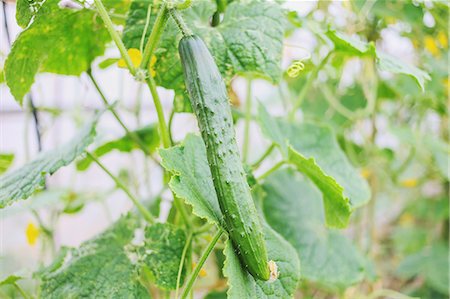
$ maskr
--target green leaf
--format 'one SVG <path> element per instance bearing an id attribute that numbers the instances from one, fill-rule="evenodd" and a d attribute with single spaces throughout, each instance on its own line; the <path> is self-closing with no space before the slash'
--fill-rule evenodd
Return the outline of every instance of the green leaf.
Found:
<path id="1" fill-rule="evenodd" d="M 302 276 L 307 280 L 324 285 L 332 289 L 343 288 L 362 280 L 364 276 L 365 259 L 350 241 L 338 232 L 326 228 L 325 223 L 324 207 L 320 199 L 320 193 L 307 181 L 292 171 L 284 170 L 276 172 L 268 177 L 263 185 L 263 189 L 266 194 L 263 200 L 263 209 L 268 223 L 289 242 L 295 247 L 302 263 Z"/>
<path id="2" fill-rule="evenodd" d="M 166 150 L 160 150 L 163 167 L 173 175 L 169 185 L 173 192 L 192 206 L 194 214 L 220 226 L 222 225 L 223 221 L 206 156 L 206 149 L 201 137 L 190 134 L 186 138 L 183 144 Z M 268 249 L 269 259 L 275 261 L 281 274 L 279 280 L 272 283 L 256 280 L 242 268 L 237 256 L 232 249 L 228 241 L 225 252 L 227 256 L 226 275 L 229 279 L 230 289 L 228 293 L 229 298 L 279 298 L 292 297 L 300 277 L 300 268 L 297 256 L 293 248 L 269 227 L 265 226 L 264 230 Z M 240 296 L 243 294 L 249 294 L 249 296 Z"/>
<path id="3" fill-rule="evenodd" d="M 381 70 L 390 72 L 396 74 L 404 74 L 414 78 L 423 92 L 424 90 L 425 81 L 431 80 L 430 74 L 412 65 L 403 62 L 399 59 L 377 50 L 373 44 L 365 42 L 349 36 L 343 33 L 331 29 L 326 32 L 326 36 L 333 42 L 336 51 L 349 55 L 361 57 L 369 56 L 375 58 L 376 58 L 378 68 Z"/>
<path id="4" fill-rule="evenodd" d="M 331 227 L 341 228 L 345 228 L 348 224 L 351 213 L 351 207 L 349 203 L 349 199 L 344 195 L 342 186 L 338 184 L 334 178 L 324 173 L 322 169 L 317 164 L 313 158 L 306 158 L 291 147 L 289 147 L 288 159 L 290 163 L 294 165 L 296 169 L 305 174 L 322 192 L 327 225 Z"/>
<path id="5" fill-rule="evenodd" d="M 11 275 L 0 281 L 0 286 L 8 285 L 10 284 L 14 284 L 18 281 L 24 278 L 21 276 L 13 275 Z"/>
<path id="6" fill-rule="evenodd" d="M 175 228 L 168 224 L 156 224 L 146 228 L 145 235 L 145 248 L 148 252 L 143 260 L 154 283 L 159 287 L 163 289 L 170 290 L 176 289 L 177 276 L 184 246 L 186 242 L 186 236 L 183 230 Z M 181 278 L 180 284 L 183 283 L 185 272 L 183 271 Z"/>
<path id="7" fill-rule="evenodd" d="M 275 83 L 281 79 L 282 72 L 281 68 L 282 46 L 283 35 L 286 23 L 283 11 L 276 2 L 263 1 L 233 2 L 228 5 L 222 22 L 217 27 L 211 27 L 210 20 L 216 9 L 212 1 L 193 1 L 191 8 L 182 11 L 184 19 L 193 32 L 203 38 L 215 58 L 219 69 L 228 83 L 235 74 L 248 74 L 263 77 Z M 169 89 L 174 89 L 177 95 L 175 102 L 179 109 L 185 109 L 188 105 L 182 101 L 188 97 L 185 91 L 182 69 L 177 47 L 181 35 L 174 22 L 170 19 L 155 53 L 157 59 L 155 64 L 157 84 Z M 133 1 L 123 34 L 123 39 L 127 48 L 140 48 L 140 42 L 145 24 L 148 4 L 154 1 Z M 151 17 L 150 28 L 155 18 Z M 152 16 L 157 12 L 155 7 Z M 151 34 L 149 29 L 147 35 Z"/>
<path id="8" fill-rule="evenodd" d="M 4 153 L 6 154 L 0 154 L 0 174 L 2 174 L 5 172 L 6 172 L 13 162 L 14 158 L 14 154 L 8 153 Z"/>
<path id="9" fill-rule="evenodd" d="M 281 119 L 271 117 L 262 105 L 259 105 L 259 120 L 263 133 L 280 147 L 284 157 L 298 169 L 310 178 L 323 193 L 325 205 L 327 222 L 330 226 L 343 227 L 347 223 L 351 210 L 365 204 L 370 198 L 370 190 L 367 183 L 352 166 L 341 149 L 332 131 L 329 127 L 307 122 L 299 124 L 289 123 Z"/>
<path id="10" fill-rule="evenodd" d="M 326 36 L 333 42 L 335 50 L 342 52 L 349 55 L 360 56 L 370 55 L 374 53 L 375 48 L 371 45 L 354 37 L 349 36 L 345 34 L 332 29 L 330 29 L 326 32 Z"/>
<path id="11" fill-rule="evenodd" d="M 111 66 L 116 63 L 121 59 L 118 58 L 107 58 L 99 63 L 98 65 L 100 69 L 105 69 Z"/>
<path id="12" fill-rule="evenodd" d="M 404 63 L 400 59 L 384 53 L 377 52 L 377 65 L 380 70 L 387 71 L 396 74 L 404 74 L 409 76 L 416 80 L 417 83 L 420 87 L 423 92 L 425 89 L 425 81 L 431 80 L 430 75 L 426 72 L 412 65 Z"/>
<path id="13" fill-rule="evenodd" d="M 100 157 L 109 153 L 114 150 L 117 150 L 121 152 L 128 153 L 135 149 L 139 149 L 140 148 L 133 139 L 130 135 L 126 134 L 120 138 L 106 143 L 96 148 L 93 152 L 96 157 Z M 146 147 L 150 153 L 153 153 L 160 143 L 160 138 L 157 127 L 154 125 L 149 125 L 134 131 L 133 132 L 142 142 Z M 93 161 L 89 157 L 85 157 L 85 158 L 77 162 L 77 169 L 81 171 L 86 170 L 90 165 Z"/>
<path id="14" fill-rule="evenodd" d="M 221 224 L 223 220 L 216 193 L 212 181 L 212 177 L 206 155 L 206 149 L 202 138 L 192 134 L 188 134 L 185 139 L 183 144 L 169 149 L 161 149 L 159 152 L 162 159 L 162 166 L 173 175 L 169 183 L 170 188 L 178 197 L 183 199 L 193 207 L 193 213 L 202 218 L 206 219 L 212 223 Z"/>
<path id="15" fill-rule="evenodd" d="M 422 276 L 431 287 L 440 292 L 447 295 L 449 294 L 448 284 L 449 280 L 449 261 L 448 256 L 449 248 L 445 243 L 441 242 L 428 247 L 421 251 L 405 258 L 401 263 L 397 271 L 397 274 L 405 278 L 409 279 L 415 276 Z"/>
<path id="16" fill-rule="evenodd" d="M 84 152 L 88 145 L 92 143 L 95 135 L 95 128 L 98 116 L 96 119 L 87 125 L 69 142 L 55 149 L 39 154 L 35 159 L 16 170 L 7 173 L 0 177 L 0 209 L 5 207 L 21 199 L 26 199 L 30 196 L 37 190 L 42 188 L 45 182 L 45 178 L 47 174 L 51 175 L 62 167 L 67 165 Z"/>
<path id="17" fill-rule="evenodd" d="M 18 25 L 23 28 L 26 28 L 30 22 L 32 18 L 36 13 L 39 9 L 41 5 L 41 2 L 34 0 L 17 0 L 16 7 L 16 20 Z"/>
<path id="18" fill-rule="evenodd" d="M 30 89 L 35 79 L 36 74 L 40 72 L 48 72 L 65 75 L 73 75 L 78 76 L 89 68 L 93 60 L 104 52 L 106 44 L 110 38 L 102 23 L 100 18 L 95 17 L 95 11 L 88 9 L 63 9 L 58 6 L 58 0 L 47 0 L 38 11 L 32 24 L 17 37 L 5 63 L 5 74 L 7 84 L 16 100 L 21 104 L 24 96 Z"/>
<path id="19" fill-rule="evenodd" d="M 84 243 L 77 249 L 66 250 L 52 265 L 40 272 L 41 283 L 41 298 L 56 298 L 148 298 L 149 295 L 144 287 L 138 281 L 137 265 L 132 262 L 126 248 L 133 238 L 135 230 L 139 224 L 136 218 L 129 215 L 120 219 L 108 230 L 95 238 Z"/>
<path id="20" fill-rule="evenodd" d="M 227 299 L 227 292 L 225 291 L 211 291 L 211 292 L 207 294 L 204 298 L 205 299 Z"/>
<path id="21" fill-rule="evenodd" d="M 300 262 L 294 248 L 282 237 L 267 225 L 263 228 L 269 259 L 275 261 L 277 265 L 279 275 L 278 279 L 272 282 L 259 280 L 256 279 L 244 269 L 241 266 L 238 256 L 234 250 L 230 240 L 227 240 L 224 252 L 226 258 L 223 271 L 228 280 L 229 288 L 227 292 L 228 298 L 232 299 L 251 298 L 259 299 L 268 298 L 292 298 L 300 278 Z"/>

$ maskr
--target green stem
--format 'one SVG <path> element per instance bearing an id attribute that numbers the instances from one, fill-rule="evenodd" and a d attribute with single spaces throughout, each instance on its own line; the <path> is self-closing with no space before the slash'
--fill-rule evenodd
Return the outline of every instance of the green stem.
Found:
<path id="1" fill-rule="evenodd" d="M 97 10 L 105 25 L 111 37 L 120 51 L 121 55 L 125 62 L 131 74 L 134 76 L 136 72 L 136 70 L 128 53 L 126 48 L 121 39 L 118 33 L 115 29 L 111 19 L 106 9 L 101 0 L 94 0 Z"/>
<path id="2" fill-rule="evenodd" d="M 182 254 L 178 271 L 176 287 L 175 296 L 175 298 L 178 298 L 179 289 L 180 285 L 181 277 L 183 266 L 185 263 L 186 254 L 188 249 L 190 245 L 193 234 L 191 233 L 189 234 L 182 252 Z"/>
<path id="3" fill-rule="evenodd" d="M 191 221 L 188 215 L 183 202 L 172 192 L 174 200 L 173 201 L 174 204 L 176 208 L 180 213 L 182 218 L 188 229 L 188 231 L 191 227 L 192 226 Z"/>
<path id="4" fill-rule="evenodd" d="M 16 283 L 11 284 L 15 287 L 22 296 L 25 299 L 30 299 L 31 297 Z"/>
<path id="5" fill-rule="evenodd" d="M 173 118 L 174 120 L 175 111 L 173 108 L 172 110 L 169 117 L 168 126 L 168 131 L 170 139 L 171 144 L 174 144 L 172 132 Z"/>
<path id="6" fill-rule="evenodd" d="M 323 84 L 320 89 L 325 98 L 332 108 L 333 108 L 340 114 L 350 120 L 354 120 L 358 118 L 360 114 L 357 112 L 349 110 L 349 109 L 340 103 L 340 102 L 326 84 Z"/>
<path id="7" fill-rule="evenodd" d="M 100 88 L 91 71 L 92 70 L 88 70 L 87 73 L 92 82 L 106 107 L 108 108 L 120 125 L 124 130 L 129 137 L 143 150 L 146 155 L 150 155 L 150 153 L 146 146 L 143 142 L 135 132 L 129 130 L 120 117 L 115 109 L 110 104 L 106 97 Z"/>
<path id="8" fill-rule="evenodd" d="M 194 270 L 190 276 L 187 284 L 185 288 L 181 297 L 183 299 L 187 298 L 199 273 L 207 259 L 210 254 L 219 240 L 223 233 L 223 230 L 219 228 L 219 230 L 214 237 L 200 258 L 200 259 Z"/>
<path id="9" fill-rule="evenodd" d="M 147 69 L 152 55 L 160 38 L 164 28 L 167 22 L 169 14 L 168 13 L 168 9 L 166 1 L 162 1 L 160 8 L 157 15 L 156 19 L 144 50 L 143 57 L 140 66 L 141 69 Z"/>
<path id="10" fill-rule="evenodd" d="M 162 106 L 158 93 L 157 94 L 156 84 L 154 80 L 150 75 L 146 80 L 148 86 L 150 90 L 154 103 L 158 118 L 159 128 L 162 140 L 163 146 L 165 148 L 167 148 L 171 146 L 170 136 L 165 120 L 164 112 Z"/>
<path id="11" fill-rule="evenodd" d="M 86 151 L 87 156 L 89 156 L 104 172 L 108 174 L 113 181 L 114 181 L 118 188 L 122 189 L 129 198 L 133 203 L 142 215 L 146 221 L 150 223 L 154 223 L 154 220 L 152 215 L 129 190 L 124 184 L 105 167 L 93 154 Z"/>
<path id="12" fill-rule="evenodd" d="M 246 163 L 248 159 L 249 145 L 250 137 L 249 139 L 250 125 L 251 120 L 252 96 L 251 91 L 252 81 L 248 79 L 247 92 L 246 98 L 245 117 L 244 137 L 243 150 L 243 159 L 244 163 Z"/>
<path id="13" fill-rule="evenodd" d="M 260 158 L 250 166 L 254 169 L 259 167 L 262 163 L 272 152 L 275 148 L 276 147 L 275 143 L 272 143 L 270 146 Z"/>
<path id="14" fill-rule="evenodd" d="M 305 98 L 309 90 L 317 76 L 319 72 L 325 65 L 330 58 L 332 53 L 333 52 L 329 52 L 318 66 L 311 72 L 297 99 L 293 106 L 293 107 L 289 114 L 289 118 L 291 121 L 294 120 L 295 114 L 298 109 L 301 105 Z"/>
<path id="15" fill-rule="evenodd" d="M 264 179 L 277 170 L 287 162 L 285 161 L 280 161 L 267 171 L 258 177 L 257 180 L 259 181 Z"/>
<path id="16" fill-rule="evenodd" d="M 184 36 L 192 36 L 193 34 L 193 33 L 189 28 L 185 22 L 179 11 L 176 9 L 170 9 L 170 14 L 175 22 L 177 26 L 183 35 Z"/>
<path id="17" fill-rule="evenodd" d="M 190 7 L 192 3 L 192 0 L 186 0 L 182 3 L 177 4 L 176 8 L 179 10 L 181 10 L 186 9 Z"/>
<path id="18" fill-rule="evenodd" d="M 146 37 L 148 28 L 150 23 L 150 19 L 152 7 L 152 5 L 148 5 L 147 12 L 146 20 L 145 24 L 144 29 L 141 36 L 140 45 L 139 49 L 141 53 L 143 52 L 145 39 Z"/>

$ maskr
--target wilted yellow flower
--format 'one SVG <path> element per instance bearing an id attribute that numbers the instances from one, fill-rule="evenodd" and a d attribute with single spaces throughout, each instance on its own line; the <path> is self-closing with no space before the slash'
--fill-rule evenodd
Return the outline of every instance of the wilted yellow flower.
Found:
<path id="1" fill-rule="evenodd" d="M 440 51 L 437 45 L 435 40 L 430 36 L 426 36 L 424 40 L 424 45 L 428 52 L 434 56 L 438 56 L 440 53 Z"/>
<path id="2" fill-rule="evenodd" d="M 440 31 L 437 36 L 437 40 L 438 40 L 440 45 L 444 48 L 447 48 L 448 46 L 448 39 L 447 35 L 444 31 Z"/>
<path id="3" fill-rule="evenodd" d="M 203 268 L 202 267 L 199 273 L 199 276 L 202 277 L 208 276 L 207 275 L 207 271 Z M 197 265 L 194 261 L 192 264 L 192 269 L 196 269 L 195 268 Z"/>
<path id="4" fill-rule="evenodd" d="M 40 230 L 31 222 L 29 222 L 26 229 L 26 235 L 27 241 L 29 245 L 34 246 L 36 243 L 40 233 Z"/>
<path id="5" fill-rule="evenodd" d="M 406 179 L 400 182 L 401 186 L 408 188 L 412 188 L 417 186 L 417 183 L 418 185 L 417 179 L 413 178 L 409 178 L 411 179 Z"/>

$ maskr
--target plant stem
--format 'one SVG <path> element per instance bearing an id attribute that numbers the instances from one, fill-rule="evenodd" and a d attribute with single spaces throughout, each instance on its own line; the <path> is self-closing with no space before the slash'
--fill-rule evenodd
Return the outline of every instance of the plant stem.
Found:
<path id="1" fill-rule="evenodd" d="M 187 284 L 185 288 L 181 297 L 183 299 L 187 298 L 188 295 L 191 290 L 196 279 L 199 273 L 207 259 L 210 254 L 214 248 L 216 244 L 222 235 L 223 234 L 223 230 L 219 228 L 219 230 L 214 237 L 200 258 L 200 259 L 194 270 L 190 276 Z"/>
<path id="2" fill-rule="evenodd" d="M 276 147 L 275 143 L 272 143 L 270 146 L 260 158 L 250 166 L 254 169 L 259 167 L 262 163 L 272 152 L 275 148 Z"/>
<path id="3" fill-rule="evenodd" d="M 170 14 L 175 22 L 177 26 L 183 35 L 184 36 L 189 36 L 193 35 L 193 33 L 189 28 L 182 17 L 180 13 L 177 9 L 173 8 L 175 9 L 170 9 Z"/>
<path id="4" fill-rule="evenodd" d="M 94 0 L 97 10 L 105 25 L 111 37 L 120 51 L 121 55 L 125 62 L 131 74 L 134 76 L 136 72 L 136 70 L 128 53 L 126 48 L 121 39 L 118 33 L 115 29 L 111 19 L 106 9 L 101 0 Z"/>
<path id="5" fill-rule="evenodd" d="M 280 161 L 267 171 L 258 177 L 257 180 L 259 181 L 264 179 L 277 170 L 287 162 L 285 161 Z"/>
<path id="6" fill-rule="evenodd" d="M 22 296 L 25 299 L 30 299 L 31 297 L 16 283 L 11 284 L 15 287 Z"/>
<path id="7" fill-rule="evenodd" d="M 165 148 L 167 148 L 171 146 L 170 136 L 165 120 L 164 112 L 162 106 L 158 93 L 157 94 L 156 84 L 154 80 L 150 75 L 146 80 L 148 86 L 150 90 L 158 117 L 159 128 L 162 140 L 163 146 Z"/>
<path id="8" fill-rule="evenodd" d="M 103 171 L 109 175 L 111 179 L 115 182 L 118 188 L 122 189 L 129 198 L 133 203 L 142 215 L 146 221 L 150 223 L 154 223 L 154 221 L 153 217 L 150 213 L 140 202 L 119 179 L 110 172 L 93 154 L 86 151 L 87 156 L 89 156 Z"/>
<path id="9" fill-rule="evenodd" d="M 174 120 L 175 111 L 173 108 L 172 110 L 169 117 L 168 124 L 168 131 L 170 139 L 171 144 L 174 144 L 172 132 L 173 118 Z"/>
<path id="10" fill-rule="evenodd" d="M 190 245 L 193 234 L 191 233 L 190 233 L 187 238 L 186 243 L 183 249 L 179 267 L 177 278 L 176 289 L 175 294 L 175 298 L 178 298 L 178 294 L 180 285 L 181 275 L 186 256 L 187 251 Z"/>
<path id="11" fill-rule="evenodd" d="M 289 120 L 293 120 L 296 112 L 301 105 L 305 98 L 309 90 L 317 76 L 319 72 L 324 66 L 330 58 L 333 52 L 329 52 L 318 66 L 311 72 L 297 99 L 293 106 L 293 107 L 289 114 Z"/>
<path id="12" fill-rule="evenodd" d="M 177 4 L 176 8 L 179 10 L 181 10 L 186 9 L 190 7 L 192 3 L 192 0 L 186 0 L 182 3 Z"/>
<path id="13" fill-rule="evenodd" d="M 146 44 L 140 66 L 141 69 L 147 69 L 152 55 L 160 38 L 164 28 L 167 22 L 169 14 L 168 13 L 168 9 L 166 1 L 162 1 L 161 5 L 158 12 L 157 16 L 150 35 Z"/>
<path id="14" fill-rule="evenodd" d="M 88 70 L 87 73 L 92 82 L 100 96 L 103 102 L 108 109 L 113 115 L 129 137 L 143 150 L 146 155 L 150 155 L 150 153 L 146 146 L 143 142 L 135 132 L 129 130 L 128 128 L 121 119 L 116 110 L 112 107 L 102 91 L 99 86 L 93 75 L 91 70 Z"/>
<path id="15" fill-rule="evenodd" d="M 176 208 L 180 213 L 182 218 L 185 223 L 188 230 L 192 227 L 191 222 L 186 210 L 185 207 L 184 203 L 172 192 L 173 196 L 173 202 Z"/>
<path id="16" fill-rule="evenodd" d="M 243 149 L 243 159 L 244 163 L 246 163 L 248 159 L 249 145 L 249 135 L 251 118 L 252 98 L 251 89 L 252 85 L 252 81 L 250 79 L 248 80 L 247 91 L 246 99 L 245 116 L 244 138 Z"/>
<path id="17" fill-rule="evenodd" d="M 152 7 L 151 3 L 149 6 L 148 4 L 146 20 L 143 32 L 142 32 L 139 49 L 141 53 L 143 52 L 145 39 L 146 37 L 148 28 L 150 23 L 150 19 Z"/>

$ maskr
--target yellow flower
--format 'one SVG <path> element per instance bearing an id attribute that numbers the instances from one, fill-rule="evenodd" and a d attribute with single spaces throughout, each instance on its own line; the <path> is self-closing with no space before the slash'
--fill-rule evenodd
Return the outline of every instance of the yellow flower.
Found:
<path id="1" fill-rule="evenodd" d="M 438 40 L 440 45 L 444 48 L 446 49 L 448 46 L 448 38 L 446 33 L 442 31 L 440 31 L 437 36 L 437 40 Z"/>
<path id="2" fill-rule="evenodd" d="M 417 183 L 417 179 L 411 178 L 410 179 L 406 179 L 400 182 L 401 186 L 408 188 L 412 188 L 417 186 L 418 182 Z"/>
<path id="3" fill-rule="evenodd" d="M 369 177 L 370 177 L 371 174 L 371 170 L 367 168 L 362 168 L 360 171 L 361 176 L 366 179 Z"/>
<path id="4" fill-rule="evenodd" d="M 130 56 L 133 66 L 136 68 L 140 66 L 142 59 L 142 54 L 139 49 L 134 48 L 130 48 L 129 50 L 128 48 L 128 55 Z M 152 55 L 151 59 L 149 63 L 149 68 L 150 74 L 153 78 L 154 77 L 156 76 L 156 72 L 154 68 L 157 59 L 155 55 Z M 123 68 L 127 68 L 127 66 L 124 59 L 122 57 L 118 62 L 118 67 Z"/>
<path id="5" fill-rule="evenodd" d="M 40 230 L 31 222 L 29 222 L 26 229 L 26 233 L 27 241 L 29 245 L 34 246 L 36 243 L 40 233 Z"/>
<path id="6" fill-rule="evenodd" d="M 207 271 L 203 268 L 202 268 L 199 273 L 199 276 L 202 277 L 206 277 L 207 275 Z M 192 264 L 192 269 L 196 269 L 195 268 L 197 265 L 194 261 Z"/>
<path id="7" fill-rule="evenodd" d="M 424 40 L 424 43 L 425 47 L 429 53 L 430 52 L 433 56 L 438 56 L 440 53 L 439 48 L 438 48 L 436 43 L 432 36 L 426 36 Z"/>
<path id="8" fill-rule="evenodd" d="M 130 56 L 131 60 L 132 63 L 134 67 L 138 67 L 140 64 L 142 60 L 142 55 L 140 51 L 138 49 L 134 48 L 130 48 L 129 50 L 128 48 L 128 55 Z M 122 57 L 118 62 L 118 66 L 121 68 L 127 68 L 127 66 L 124 59 Z"/>

